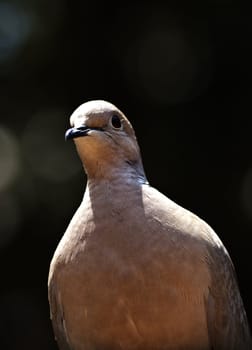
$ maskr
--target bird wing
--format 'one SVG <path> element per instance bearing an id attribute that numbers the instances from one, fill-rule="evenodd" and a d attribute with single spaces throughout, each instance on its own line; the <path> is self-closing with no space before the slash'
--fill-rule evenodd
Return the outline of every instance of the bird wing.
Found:
<path id="1" fill-rule="evenodd" d="M 246 314 L 240 294 L 235 272 L 232 262 L 228 254 L 223 245 L 212 245 L 208 252 L 207 264 L 208 262 L 211 275 L 211 284 L 209 287 L 209 294 L 206 301 L 206 311 L 209 337 L 211 349 L 226 350 L 243 350 L 252 349 L 252 344 L 249 327 Z"/>
<path id="2" fill-rule="evenodd" d="M 64 314 L 63 307 L 60 301 L 60 294 L 58 290 L 56 281 L 52 276 L 49 280 L 48 287 L 48 293 L 50 308 L 50 314 L 53 326 L 54 334 L 60 350 L 71 350 L 71 348 L 68 342 L 66 330 L 65 325 Z"/>

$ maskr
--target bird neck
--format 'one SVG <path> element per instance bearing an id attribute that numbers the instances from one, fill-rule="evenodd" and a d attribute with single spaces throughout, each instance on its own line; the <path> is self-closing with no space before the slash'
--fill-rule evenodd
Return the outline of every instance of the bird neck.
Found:
<path id="1" fill-rule="evenodd" d="M 112 167 L 110 162 L 110 165 L 105 162 L 97 162 L 95 167 L 84 166 L 88 179 L 88 183 L 96 183 L 96 184 L 105 182 L 116 183 L 118 182 L 126 184 L 138 184 L 148 183 L 145 174 L 141 161 L 134 162 L 130 161 L 126 161 L 122 163 L 115 162 Z"/>
<path id="2" fill-rule="evenodd" d="M 91 203 L 92 212 L 95 217 L 99 217 L 100 213 L 117 212 L 123 211 L 126 207 L 130 207 L 133 198 L 141 207 L 142 197 L 142 188 L 144 184 L 149 185 L 144 174 L 136 172 L 128 167 L 124 172 L 114 169 L 113 176 L 100 178 L 88 178 L 86 189 L 84 196 L 84 202 Z"/>

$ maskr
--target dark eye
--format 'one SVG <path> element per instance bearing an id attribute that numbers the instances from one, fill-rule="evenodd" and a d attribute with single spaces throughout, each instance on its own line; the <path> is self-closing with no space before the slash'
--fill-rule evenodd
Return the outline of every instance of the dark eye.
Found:
<path id="1" fill-rule="evenodd" d="M 113 115 L 111 119 L 111 125 L 116 129 L 120 129 L 122 126 L 121 120 L 117 115 Z"/>

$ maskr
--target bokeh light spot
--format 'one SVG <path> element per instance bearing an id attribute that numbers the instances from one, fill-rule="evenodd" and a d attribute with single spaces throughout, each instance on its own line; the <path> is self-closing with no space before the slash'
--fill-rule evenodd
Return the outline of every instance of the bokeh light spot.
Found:
<path id="1" fill-rule="evenodd" d="M 35 175 L 48 181 L 57 183 L 61 183 L 66 181 L 81 170 L 81 165 L 72 147 L 64 141 L 64 135 L 67 127 L 68 117 L 65 113 L 58 110 L 48 110 L 37 114 L 32 117 L 24 131 L 22 139 L 22 149 L 32 171 Z"/>
<path id="2" fill-rule="evenodd" d="M 0 193 L 0 211 L 1 215 L 0 226 L 0 247 L 5 245 L 11 242 L 11 241 L 15 236 L 19 227 L 21 221 L 21 217 L 19 207 L 17 203 L 16 198 L 12 195 L 8 193 Z"/>
<path id="3" fill-rule="evenodd" d="M 6 2 L 2 2 L 0 5 L 0 63 L 10 58 L 17 53 L 18 49 L 22 47 L 31 33 L 33 23 L 32 16 L 27 13 L 23 10 L 12 4 Z"/>
<path id="4" fill-rule="evenodd" d="M 212 53 L 207 38 L 202 39 L 202 33 L 197 31 L 199 28 L 192 33 L 187 32 L 184 23 L 176 23 L 175 19 L 171 17 L 160 23 L 154 19 L 145 22 L 136 37 L 135 42 L 131 42 L 125 55 L 123 66 L 125 77 L 128 81 L 132 90 L 139 95 L 147 95 L 157 103 L 175 104 L 189 101 L 202 93 L 207 88 L 212 77 Z"/>
<path id="5" fill-rule="evenodd" d="M 252 168 L 250 168 L 246 173 L 243 179 L 241 186 L 241 203 L 244 210 L 244 211 L 249 218 L 250 219 L 252 220 Z"/>
<path id="6" fill-rule="evenodd" d="M 5 349 L 35 349 L 37 350 L 52 349 L 51 344 L 51 334 L 49 333 L 50 325 L 46 317 L 48 315 L 48 311 L 44 306 L 40 297 L 40 291 L 30 288 L 31 289 L 17 289 L 1 295 L 1 300 L 0 304 L 2 317 L 2 322 L 0 322 L 1 342 L 4 346 Z M 33 270 L 23 272 L 31 275 L 30 278 L 33 279 Z"/>
<path id="7" fill-rule="evenodd" d="M 13 182 L 17 176 L 20 165 L 19 152 L 18 143 L 15 137 L 9 130 L 4 127 L 0 126 L 0 167 L 1 171 L 0 176 L 0 191 L 4 190 L 10 186 Z"/>

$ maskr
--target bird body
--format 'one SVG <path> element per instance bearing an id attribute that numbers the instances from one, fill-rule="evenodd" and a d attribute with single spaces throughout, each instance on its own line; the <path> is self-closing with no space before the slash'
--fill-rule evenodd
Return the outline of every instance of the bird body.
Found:
<path id="1" fill-rule="evenodd" d="M 103 101 L 92 101 L 81 106 L 71 117 L 72 128 L 67 137 L 74 138 L 78 151 L 88 177 L 87 185 L 83 200 L 74 216 L 57 248 L 51 263 L 49 277 L 49 298 L 54 331 L 61 350 L 154 350 L 183 349 L 187 350 L 228 349 L 251 349 L 251 340 L 245 312 L 237 284 L 231 260 L 224 246 L 209 225 L 195 215 L 173 202 L 148 184 L 144 174 L 139 150 L 133 129 L 124 115 L 114 106 Z"/>

